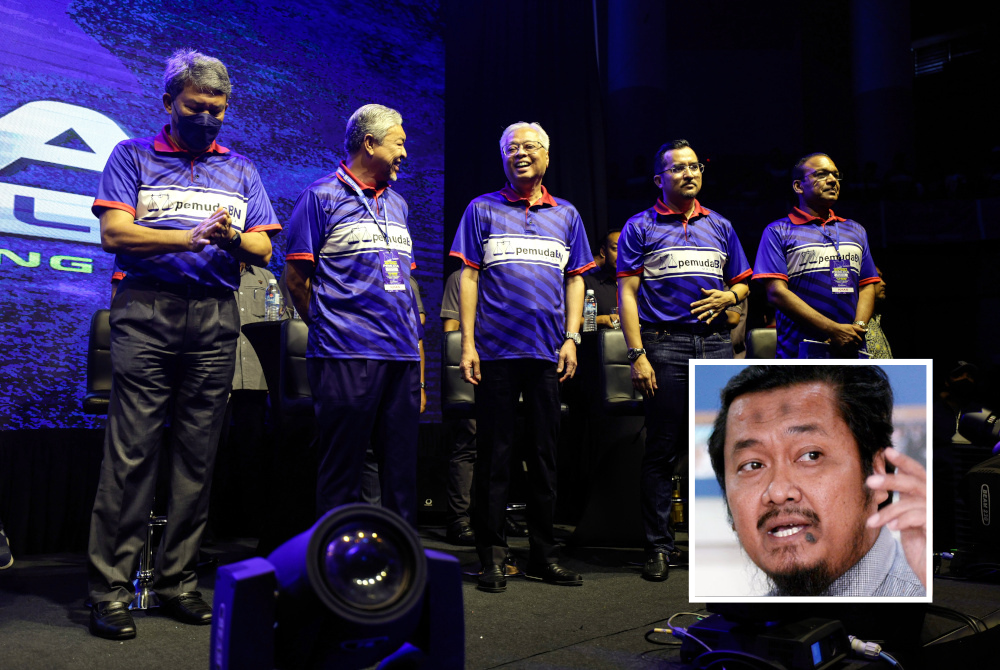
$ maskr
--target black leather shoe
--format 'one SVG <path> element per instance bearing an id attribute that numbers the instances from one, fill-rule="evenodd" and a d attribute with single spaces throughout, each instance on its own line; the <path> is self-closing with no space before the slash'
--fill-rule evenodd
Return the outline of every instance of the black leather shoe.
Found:
<path id="1" fill-rule="evenodd" d="M 568 586 L 573 586 L 582 585 L 583 579 L 581 575 L 570 570 L 562 567 L 556 563 L 549 563 L 542 566 L 529 566 L 524 575 L 530 579 L 541 580 L 555 585 Z"/>
<path id="2" fill-rule="evenodd" d="M 506 591 L 506 578 L 502 566 L 494 564 L 483 565 L 483 569 L 478 578 L 477 588 L 482 591 L 494 593 Z"/>
<path id="3" fill-rule="evenodd" d="M 193 625 L 209 625 L 212 621 L 212 608 L 202 598 L 200 592 L 194 591 L 183 593 L 162 603 L 162 607 L 171 617 L 180 622 Z"/>
<path id="4" fill-rule="evenodd" d="M 128 608 L 128 603 L 111 601 L 94 602 L 90 616 L 89 629 L 92 635 L 111 640 L 121 640 L 132 639 L 136 637 L 136 628 L 131 614 Z"/>
<path id="5" fill-rule="evenodd" d="M 475 546 L 475 535 L 473 530 L 469 524 L 462 522 L 455 526 L 448 529 L 447 534 L 447 540 L 450 544 L 462 546 Z"/>
<path id="6" fill-rule="evenodd" d="M 642 578 L 651 581 L 663 581 L 668 578 L 669 570 L 668 557 L 666 553 L 656 552 L 647 555 L 647 559 L 642 570 Z"/>
<path id="7" fill-rule="evenodd" d="M 508 515 L 505 519 L 505 537 L 529 537 L 529 532 L 527 526 L 519 523 L 514 520 Z"/>

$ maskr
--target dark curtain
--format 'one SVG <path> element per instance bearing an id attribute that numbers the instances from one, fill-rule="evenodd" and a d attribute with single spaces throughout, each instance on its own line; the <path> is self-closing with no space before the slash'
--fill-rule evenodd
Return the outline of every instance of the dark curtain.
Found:
<path id="1" fill-rule="evenodd" d="M 550 136 L 550 165 L 543 184 L 553 195 L 569 200 L 580 211 L 592 248 L 607 228 L 605 138 L 602 93 L 595 40 L 593 3 L 565 0 L 540 3 L 530 0 L 490 0 L 472 3 L 460 0 L 446 0 L 446 110 L 447 128 L 445 144 L 445 256 L 450 249 L 459 220 L 471 198 L 501 189 L 505 182 L 499 145 L 500 135 L 509 124 L 519 121 L 539 122 Z"/>

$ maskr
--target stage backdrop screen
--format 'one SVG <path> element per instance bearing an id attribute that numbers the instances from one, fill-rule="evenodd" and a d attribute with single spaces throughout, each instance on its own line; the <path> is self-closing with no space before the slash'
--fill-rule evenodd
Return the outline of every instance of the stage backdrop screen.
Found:
<path id="1" fill-rule="evenodd" d="M 440 346 L 436 328 L 441 292 L 443 183 L 444 50 L 438 2 L 387 0 L 359 3 L 296 0 L 234 0 L 222 3 L 186 0 L 162 3 L 115 0 L 5 0 L 0 6 L 0 237 L 0 341 L 4 346 L 0 369 L 0 430 L 65 427 L 101 427 L 103 420 L 82 413 L 89 323 L 93 311 L 109 306 L 113 258 L 100 248 L 98 220 L 90 213 L 99 177 L 112 148 L 122 139 L 155 135 L 169 119 L 162 106 L 164 60 L 179 48 L 193 48 L 226 63 L 234 89 L 218 142 L 253 159 L 280 220 L 285 223 L 298 194 L 314 180 L 333 171 L 343 156 L 343 132 L 347 118 L 358 106 L 373 101 L 396 108 L 403 115 L 409 154 L 395 188 L 406 198 L 428 325 L 428 371 L 438 370 Z M 270 269 L 279 276 L 284 265 L 284 236 L 274 238 L 275 251 Z"/>

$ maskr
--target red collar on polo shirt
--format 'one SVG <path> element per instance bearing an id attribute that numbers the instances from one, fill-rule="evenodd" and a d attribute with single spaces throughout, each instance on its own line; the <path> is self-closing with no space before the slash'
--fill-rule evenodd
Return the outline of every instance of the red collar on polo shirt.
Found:
<path id="1" fill-rule="evenodd" d="M 675 210 L 670 206 L 663 202 L 662 198 L 658 198 L 654 208 L 657 213 L 663 215 L 672 215 L 681 217 L 685 223 L 689 220 L 685 217 L 684 213 Z M 701 206 L 699 202 L 695 199 L 692 219 L 695 216 L 706 216 L 710 214 L 710 211 Z"/>
<path id="2" fill-rule="evenodd" d="M 177 146 L 170 136 L 169 131 L 170 125 L 166 124 L 154 139 L 154 150 L 159 152 L 172 153 L 183 153 L 193 155 L 193 152 L 189 152 Z M 213 141 L 209 147 L 196 155 L 201 155 L 207 153 L 213 153 L 222 154 L 229 153 L 229 149 L 220 145 Z"/>
<path id="3" fill-rule="evenodd" d="M 513 203 L 522 202 L 526 202 L 528 207 L 545 205 L 553 207 L 559 205 L 548 192 L 544 186 L 541 187 L 542 195 L 539 199 L 532 203 L 529 203 L 527 198 L 521 195 L 511 187 L 508 182 L 500 192 L 509 202 Z"/>
<path id="4" fill-rule="evenodd" d="M 361 187 L 364 192 L 373 192 L 377 200 L 390 185 L 388 184 L 380 188 L 376 188 L 376 186 L 367 184 L 358 178 L 348 167 L 344 161 L 341 161 L 340 165 L 344 170 L 354 181 L 357 185 Z M 342 177 L 338 174 L 338 178 L 344 181 Z"/>
<path id="5" fill-rule="evenodd" d="M 801 225 L 817 221 L 823 224 L 833 221 L 841 222 L 847 220 L 835 215 L 832 209 L 829 211 L 830 217 L 824 221 L 822 217 L 811 215 L 795 206 L 788 216 L 789 220 L 795 225 Z"/>

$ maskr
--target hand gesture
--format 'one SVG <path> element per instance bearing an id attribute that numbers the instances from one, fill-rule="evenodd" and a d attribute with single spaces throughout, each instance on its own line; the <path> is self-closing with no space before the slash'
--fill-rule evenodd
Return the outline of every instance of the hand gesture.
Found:
<path id="1" fill-rule="evenodd" d="M 230 235 L 231 217 L 225 209 L 219 208 L 209 217 L 205 219 L 188 231 L 187 245 L 189 250 L 199 252 L 210 244 L 217 244 L 228 239 Z"/>
<path id="2" fill-rule="evenodd" d="M 726 308 L 734 305 L 732 292 L 719 290 L 701 288 L 700 290 L 705 297 L 701 300 L 691 303 L 691 313 L 697 317 L 699 321 L 710 323 L 719 316 L 725 313 Z"/>
<path id="3" fill-rule="evenodd" d="M 927 584 L 926 565 L 926 552 L 927 542 L 926 471 L 917 461 L 890 447 L 885 450 L 885 458 L 897 468 L 895 474 L 873 475 L 866 479 L 867 486 L 874 491 L 897 491 L 900 495 L 898 500 L 882 509 L 867 520 L 867 526 L 871 528 L 886 526 L 891 530 L 900 531 L 901 544 L 908 564 L 926 588 Z"/>

